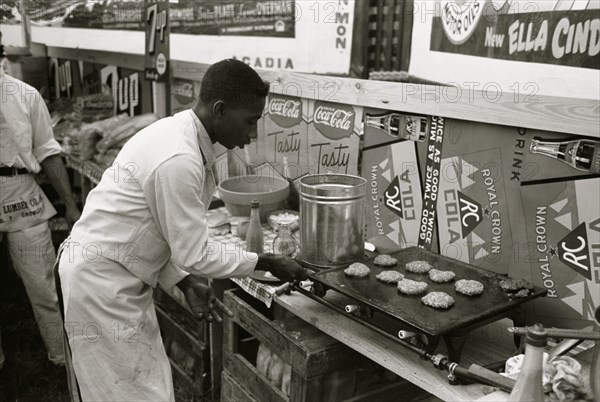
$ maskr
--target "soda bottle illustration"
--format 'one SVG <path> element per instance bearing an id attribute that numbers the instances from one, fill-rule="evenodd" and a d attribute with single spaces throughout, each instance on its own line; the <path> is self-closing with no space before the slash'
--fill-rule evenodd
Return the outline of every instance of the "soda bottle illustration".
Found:
<path id="1" fill-rule="evenodd" d="M 389 113 L 377 115 L 365 113 L 365 125 L 382 130 L 390 136 L 395 138 L 423 142 L 427 136 L 427 117 L 406 115 L 394 112 Z"/>
<path id="2" fill-rule="evenodd" d="M 600 142 L 595 140 L 587 139 L 579 139 L 568 141 L 545 141 L 538 137 L 534 137 L 530 145 L 530 152 L 533 154 L 538 154 L 558 160 L 578 170 L 594 174 L 600 174 Z"/>

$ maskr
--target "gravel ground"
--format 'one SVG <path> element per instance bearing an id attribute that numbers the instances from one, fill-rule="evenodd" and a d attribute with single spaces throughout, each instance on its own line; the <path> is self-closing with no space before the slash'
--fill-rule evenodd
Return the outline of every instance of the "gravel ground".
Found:
<path id="1" fill-rule="evenodd" d="M 3 243 L 0 247 L 0 326 L 2 347 L 6 360 L 4 366 L 0 371 L 0 401 L 69 401 L 66 372 L 63 367 L 57 367 L 48 361 L 45 348 L 34 318 L 30 304 L 21 280 L 15 274 L 10 265 L 6 249 Z"/>

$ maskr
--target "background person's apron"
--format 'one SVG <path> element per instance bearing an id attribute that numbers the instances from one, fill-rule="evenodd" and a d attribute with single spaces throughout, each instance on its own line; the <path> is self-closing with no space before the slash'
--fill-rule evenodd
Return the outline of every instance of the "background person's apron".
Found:
<path id="1" fill-rule="evenodd" d="M 25 175 L 5 176 L 0 176 L 0 232 L 13 232 L 29 228 L 47 221 L 57 213 L 36 181 L 34 175 L 30 174 Z"/>

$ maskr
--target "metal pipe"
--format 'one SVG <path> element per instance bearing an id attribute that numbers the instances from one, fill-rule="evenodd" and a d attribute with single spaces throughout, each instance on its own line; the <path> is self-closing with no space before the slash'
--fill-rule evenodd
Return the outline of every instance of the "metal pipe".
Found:
<path id="1" fill-rule="evenodd" d="M 401 339 L 408 339 L 416 337 L 418 335 L 414 332 L 404 330 L 400 330 L 398 333 L 398 338 Z"/>
<path id="2" fill-rule="evenodd" d="M 423 350 L 388 333 L 368 322 L 359 318 L 352 314 L 345 314 L 345 310 L 337 306 L 322 298 L 319 298 L 310 292 L 305 290 L 294 284 L 293 285 L 293 289 L 314 300 L 346 316 L 376 332 L 381 335 L 398 343 L 399 343 L 418 354 L 422 357 L 427 359 L 431 359 L 431 354 Z"/>
<path id="3" fill-rule="evenodd" d="M 345 307 L 345 311 L 348 313 L 352 313 L 357 312 L 360 310 L 360 306 L 358 305 L 346 305 Z"/>
<path id="4" fill-rule="evenodd" d="M 449 375 L 449 382 L 454 383 L 455 375 L 462 378 L 496 386 L 509 392 L 512 390 L 511 380 L 503 378 L 499 379 L 499 375 L 483 367 L 473 364 L 467 369 L 454 362 L 449 361 L 447 357 L 441 354 L 433 355 L 418 347 L 401 339 L 400 333 L 410 333 L 410 331 L 399 331 L 397 338 L 365 320 L 361 319 L 353 314 L 345 314 L 345 310 L 330 302 L 322 298 L 315 295 L 311 292 L 299 287 L 297 283 L 292 283 L 291 288 L 335 311 L 352 319 L 360 324 L 393 341 L 402 345 L 427 360 L 431 361 L 436 368 L 448 371 Z"/>
<path id="5" fill-rule="evenodd" d="M 600 340 L 600 332 L 578 330 L 555 328 L 546 328 L 549 337 L 561 338 L 576 339 Z M 527 327 L 509 327 L 508 330 L 510 333 L 520 336 L 525 336 L 527 333 Z"/>

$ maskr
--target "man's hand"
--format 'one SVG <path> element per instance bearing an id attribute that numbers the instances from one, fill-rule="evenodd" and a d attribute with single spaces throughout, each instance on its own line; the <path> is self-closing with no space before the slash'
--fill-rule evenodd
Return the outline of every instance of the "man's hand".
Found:
<path id="1" fill-rule="evenodd" d="M 261 254 L 255 269 L 269 271 L 276 277 L 283 281 L 290 282 L 296 280 L 306 280 L 308 277 L 308 271 L 301 266 L 293 259 L 281 255 L 269 254 Z"/>
<path id="2" fill-rule="evenodd" d="M 74 205 L 69 207 L 69 205 L 66 209 L 65 216 L 65 220 L 66 220 L 70 230 L 73 226 L 76 221 L 80 218 L 81 214 L 79 210 L 76 205 Z"/>
<path id="3" fill-rule="evenodd" d="M 211 322 L 214 320 L 221 323 L 222 319 L 220 313 L 226 313 L 229 317 L 233 317 L 233 313 L 215 296 L 211 287 L 192 275 L 189 275 L 177 284 L 184 294 L 187 302 L 193 312 L 199 320 L 206 319 L 207 322 Z"/>
<path id="4" fill-rule="evenodd" d="M 52 186 L 58 194 L 63 202 L 66 206 L 66 213 L 65 218 L 69 226 L 69 230 L 80 217 L 80 212 L 74 200 L 67 172 L 62 159 L 60 155 L 51 155 L 44 159 L 40 164 L 43 170 L 50 182 Z"/>

